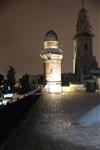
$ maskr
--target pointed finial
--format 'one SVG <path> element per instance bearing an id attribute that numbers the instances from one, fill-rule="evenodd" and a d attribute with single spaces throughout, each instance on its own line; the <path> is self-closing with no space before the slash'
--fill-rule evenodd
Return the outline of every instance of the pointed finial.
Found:
<path id="1" fill-rule="evenodd" d="M 84 8 L 84 0 L 82 0 L 82 8 Z"/>

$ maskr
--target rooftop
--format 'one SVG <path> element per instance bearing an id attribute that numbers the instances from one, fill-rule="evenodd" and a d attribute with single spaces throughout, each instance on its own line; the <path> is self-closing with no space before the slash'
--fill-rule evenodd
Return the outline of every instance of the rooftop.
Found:
<path id="1" fill-rule="evenodd" d="M 98 94 L 84 93 L 67 93 L 69 94 L 61 95 L 51 95 L 47 94 L 45 95 L 41 95 L 40 97 L 35 104 L 27 114 L 25 118 L 21 121 L 18 127 L 14 128 L 13 132 L 10 135 L 8 139 L 0 148 L 0 150 L 59 150 L 91 150 L 100 150 L 100 125 L 83 126 L 83 127 L 79 126 L 71 125 L 71 123 L 77 120 L 87 112 L 91 110 L 93 108 L 100 103 L 100 95 Z"/>

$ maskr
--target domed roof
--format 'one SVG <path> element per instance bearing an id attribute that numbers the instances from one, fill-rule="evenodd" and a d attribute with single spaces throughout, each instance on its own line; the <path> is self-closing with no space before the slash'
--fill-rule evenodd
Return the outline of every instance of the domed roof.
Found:
<path id="1" fill-rule="evenodd" d="M 45 35 L 45 37 L 44 41 L 58 41 L 58 39 L 57 34 L 53 31 L 52 30 L 48 31 Z"/>

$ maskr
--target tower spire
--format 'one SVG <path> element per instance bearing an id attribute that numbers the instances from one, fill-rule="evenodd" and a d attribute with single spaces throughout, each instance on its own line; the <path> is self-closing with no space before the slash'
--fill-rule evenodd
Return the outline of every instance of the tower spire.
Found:
<path id="1" fill-rule="evenodd" d="M 82 0 L 82 8 L 84 8 L 84 0 Z"/>

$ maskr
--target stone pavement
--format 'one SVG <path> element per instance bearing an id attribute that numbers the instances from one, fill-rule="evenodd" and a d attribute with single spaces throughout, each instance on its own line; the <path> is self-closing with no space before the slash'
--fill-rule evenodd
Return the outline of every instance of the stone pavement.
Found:
<path id="1" fill-rule="evenodd" d="M 18 127 L 17 125 L 12 132 L 10 134 L 8 140 L 3 143 L 0 148 L 0 150 L 100 150 L 100 125 L 98 124 L 90 126 L 79 126 L 71 125 L 71 123 L 77 120 L 92 108 L 98 104 L 100 104 L 100 95 L 98 94 L 84 93 L 86 94 L 78 93 L 68 93 L 70 94 L 60 95 L 50 95 L 48 94 L 40 96 L 40 97 L 35 104 L 36 105 L 33 105 L 31 109 L 26 115 L 20 123 Z"/>

